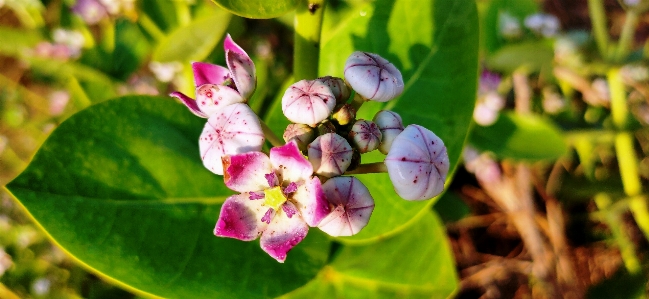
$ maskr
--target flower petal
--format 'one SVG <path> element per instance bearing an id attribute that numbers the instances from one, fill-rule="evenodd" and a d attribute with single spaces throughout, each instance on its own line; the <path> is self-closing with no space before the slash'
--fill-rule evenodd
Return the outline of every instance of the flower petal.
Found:
<path id="1" fill-rule="evenodd" d="M 420 200 L 429 199 L 441 193 L 444 188 L 444 184 L 449 168 L 449 160 L 446 148 L 442 140 L 429 130 L 418 125 L 409 125 L 403 132 L 396 137 L 390 150 L 385 160 L 390 178 L 398 195 L 407 200 Z"/>
<path id="2" fill-rule="evenodd" d="M 320 180 L 316 177 L 312 177 L 303 184 L 299 186 L 296 192 L 292 194 L 291 199 L 301 213 L 303 218 L 309 226 L 317 226 L 323 218 L 329 214 L 330 210 L 329 204 L 326 199 L 322 189 Z"/>
<path id="3" fill-rule="evenodd" d="M 256 87 L 256 71 L 254 63 L 246 52 L 232 40 L 231 36 L 228 34 L 224 41 L 224 46 L 226 57 L 226 62 L 238 91 L 244 99 L 249 99 Z"/>
<path id="4" fill-rule="evenodd" d="M 381 102 L 385 102 L 395 98 L 403 92 L 404 84 L 400 71 L 390 62 L 376 54 L 357 51 L 350 55 L 345 64 L 344 76 L 346 80 L 355 91 L 365 99 Z"/>
<path id="5" fill-rule="evenodd" d="M 233 155 L 248 152 L 261 150 L 264 140 L 264 136 L 258 118 L 250 108 L 245 104 L 237 103 L 228 106 L 211 116 L 205 126 L 199 140 L 199 146 L 201 157 L 206 168 L 218 175 L 223 175 L 222 157 L 226 155 Z"/>
<path id="6" fill-rule="evenodd" d="M 282 210 L 279 210 L 271 222 L 264 231 L 261 237 L 260 242 L 261 248 L 280 263 L 284 262 L 289 251 L 306 237 L 309 228 L 302 218 L 297 215 L 290 217 Z"/>
<path id="7" fill-rule="evenodd" d="M 331 90 L 322 82 L 314 80 L 301 80 L 288 88 L 282 98 L 282 110 L 285 116 L 294 123 L 306 124 L 312 127 L 316 127 L 318 123 L 326 119 L 332 112 L 336 104 L 336 100 Z"/>
<path id="8" fill-rule="evenodd" d="M 203 113 L 209 116 L 214 114 L 225 107 L 235 103 L 243 103 L 245 101 L 237 91 L 227 86 L 211 84 L 203 84 L 196 89 L 196 101 L 197 105 Z"/>
<path id="9" fill-rule="evenodd" d="M 254 151 L 230 156 L 225 156 L 222 158 L 224 170 L 224 182 L 227 187 L 235 191 L 240 192 L 261 191 L 269 187 L 265 175 L 273 171 L 270 160 L 264 153 Z"/>
<path id="10" fill-rule="evenodd" d="M 192 65 L 193 74 L 194 74 L 195 87 L 198 87 L 204 84 L 213 84 L 220 85 L 224 82 L 230 77 L 230 73 L 228 69 L 224 67 L 217 65 L 207 63 L 199 62 L 193 62 Z"/>
<path id="11" fill-rule="evenodd" d="M 343 174 L 351 164 L 353 153 L 352 147 L 349 144 L 345 138 L 335 133 L 327 133 L 316 138 L 308 147 L 308 158 L 313 167 L 314 171 L 319 175 L 331 177 Z"/>
<path id="12" fill-rule="evenodd" d="M 263 200 L 250 200 L 248 193 L 244 193 L 228 197 L 221 207 L 221 211 L 214 230 L 214 236 L 233 238 L 245 241 L 255 240 L 266 228 L 267 224 L 261 220 L 268 208 L 263 205 Z"/>
<path id="13" fill-rule="evenodd" d="M 298 147 L 296 141 L 289 141 L 284 145 L 279 147 L 275 147 L 270 150 L 270 160 L 276 173 L 282 180 L 282 184 L 285 185 L 291 182 L 298 182 L 309 179 L 313 173 L 313 168 L 310 162 L 303 156 Z"/>
<path id="14" fill-rule="evenodd" d="M 330 179 L 322 185 L 323 191 L 329 203 L 335 207 L 333 211 L 323 219 L 318 226 L 323 231 L 332 236 L 350 236 L 357 233 L 366 226 L 375 206 L 374 201 L 366 186 L 359 180 L 354 177 L 335 177 Z"/>
<path id="15" fill-rule="evenodd" d="M 180 92 L 172 92 L 169 96 L 175 97 L 181 101 L 194 115 L 204 118 L 208 118 L 208 116 L 200 110 L 201 109 L 197 106 L 197 102 L 189 97 Z"/>

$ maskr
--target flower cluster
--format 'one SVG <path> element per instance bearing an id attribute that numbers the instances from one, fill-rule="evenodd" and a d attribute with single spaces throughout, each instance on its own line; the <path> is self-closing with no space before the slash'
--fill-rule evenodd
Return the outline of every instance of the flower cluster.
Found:
<path id="1" fill-rule="evenodd" d="M 227 35 L 224 44 L 227 67 L 198 62 L 192 63 L 196 90 L 196 100 L 177 91 L 171 94 L 187 106 L 193 114 L 208 119 L 199 141 L 200 154 L 205 167 L 216 174 L 224 176 L 225 185 L 239 194 L 226 198 L 213 233 L 217 236 L 249 241 L 259 238 L 262 249 L 279 262 L 284 262 L 289 251 L 306 237 L 309 227 L 317 227 L 331 236 L 350 236 L 356 234 L 367 225 L 375 205 L 371 192 L 359 179 L 350 175 L 374 172 L 387 172 L 398 195 L 407 200 L 424 200 L 439 195 L 443 190 L 449 163 L 445 145 L 432 131 L 417 125 L 404 126 L 401 117 L 395 112 L 384 110 L 377 113 L 372 120 L 356 119 L 356 113 L 365 101 L 387 102 L 403 93 L 404 83 L 398 68 L 375 53 L 353 52 L 345 64 L 345 78 L 327 77 L 296 82 L 287 89 L 282 99 L 282 112 L 292 122 L 283 133 L 285 144 L 276 144 L 267 154 L 261 151 L 266 135 L 272 134 L 246 104 L 256 87 L 255 67 L 249 56 Z M 387 155 L 382 163 L 361 164 L 361 155 L 375 150 Z"/>

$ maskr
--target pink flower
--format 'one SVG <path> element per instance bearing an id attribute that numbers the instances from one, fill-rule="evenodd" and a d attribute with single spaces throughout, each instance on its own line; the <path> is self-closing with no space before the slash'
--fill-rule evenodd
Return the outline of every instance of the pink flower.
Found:
<path id="1" fill-rule="evenodd" d="M 192 99 L 181 92 L 174 92 L 169 95 L 177 98 L 185 104 L 191 112 L 200 117 L 207 118 L 219 110 L 229 105 L 236 103 L 244 103 L 252 94 L 256 87 L 255 65 L 244 50 L 231 40 L 231 36 L 228 34 L 225 39 L 224 44 L 226 59 L 228 68 L 207 63 L 197 62 L 192 63 L 192 67 L 196 90 L 196 100 Z"/>
<path id="2" fill-rule="evenodd" d="M 309 227 L 317 226 L 331 210 L 324 196 L 320 181 L 317 177 L 313 177 L 313 167 L 300 152 L 295 142 L 291 141 L 284 146 L 272 148 L 269 156 L 257 151 L 223 157 L 225 185 L 241 194 L 228 197 L 222 207 L 214 232 L 216 236 L 233 238 L 245 241 L 254 240 L 261 236 L 260 242 L 262 249 L 279 262 L 284 262 L 289 251 L 306 237 Z"/>

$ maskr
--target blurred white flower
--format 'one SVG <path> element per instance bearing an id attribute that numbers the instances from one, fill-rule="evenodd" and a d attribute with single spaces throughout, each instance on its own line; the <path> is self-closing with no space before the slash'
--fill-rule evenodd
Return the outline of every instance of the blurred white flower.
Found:
<path id="1" fill-rule="evenodd" d="M 629 64 L 623 66 L 620 71 L 623 78 L 633 81 L 637 82 L 641 82 L 649 80 L 649 70 L 646 66 L 642 65 L 633 64 Z"/>
<path id="2" fill-rule="evenodd" d="M 506 12 L 501 12 L 498 17 L 498 26 L 499 32 L 501 36 L 507 39 L 515 39 L 521 37 L 522 33 L 520 22 L 518 18 Z"/>
<path id="3" fill-rule="evenodd" d="M 4 151 L 8 143 L 8 138 L 6 136 L 2 135 L 0 135 L 0 156 Z"/>
<path id="4" fill-rule="evenodd" d="M 544 111 L 550 114 L 555 114 L 561 111 L 565 108 L 566 104 L 565 99 L 559 94 L 550 88 L 545 88 L 542 93 L 543 97 L 542 104 Z"/>
<path id="5" fill-rule="evenodd" d="M 47 295 L 50 291 L 51 286 L 51 282 L 49 279 L 45 278 L 40 278 L 35 281 L 32 284 L 31 288 L 33 293 L 37 296 L 42 296 Z"/>
<path id="6" fill-rule="evenodd" d="M 640 2 L 640 0 L 623 0 L 622 2 L 626 5 L 630 7 L 634 7 L 638 5 Z"/>
<path id="7" fill-rule="evenodd" d="M 538 13 L 529 16 L 525 18 L 524 23 L 526 27 L 535 33 L 541 35 L 545 37 L 551 37 L 557 34 L 560 28 L 560 23 L 557 17 L 553 15 L 549 14 L 542 13 Z"/>
<path id="8" fill-rule="evenodd" d="M 602 102 L 600 104 L 610 103 L 610 91 L 608 83 L 605 78 L 597 78 L 592 82 L 591 86 L 593 90 L 594 90 L 598 97 L 598 100 Z"/>
<path id="9" fill-rule="evenodd" d="M 70 99 L 70 95 L 67 91 L 63 90 L 53 91 L 49 96 L 49 111 L 51 115 L 56 116 L 62 114 L 66 107 Z"/>
<path id="10" fill-rule="evenodd" d="M 0 277 L 13 265 L 12 258 L 5 252 L 3 247 L 0 247 Z"/>
<path id="11" fill-rule="evenodd" d="M 183 67 L 181 63 L 176 61 L 172 62 L 164 63 L 153 61 L 149 65 L 149 69 L 153 72 L 155 76 L 159 81 L 167 83 L 172 81 L 179 72 L 182 71 L 182 67 Z"/>

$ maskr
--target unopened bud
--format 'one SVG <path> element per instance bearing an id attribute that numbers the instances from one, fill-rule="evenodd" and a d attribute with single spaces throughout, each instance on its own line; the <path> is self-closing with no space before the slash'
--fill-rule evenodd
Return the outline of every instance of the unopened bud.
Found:
<path id="1" fill-rule="evenodd" d="M 374 150 L 378 148 L 381 141 L 382 135 L 378 127 L 374 122 L 365 120 L 357 120 L 354 124 L 349 134 L 349 136 L 360 153 L 366 153 Z"/>
<path id="2" fill-rule="evenodd" d="M 328 86 L 331 90 L 336 99 L 337 104 L 344 104 L 349 98 L 351 93 L 349 87 L 347 86 L 342 78 L 334 77 L 330 76 L 326 76 L 321 78 L 315 79 L 321 82 Z"/>
<path id="3" fill-rule="evenodd" d="M 402 76 L 399 70 L 390 62 L 376 54 L 357 51 L 350 55 L 345 64 L 344 76 L 354 91 L 365 99 L 380 102 L 385 102 L 394 99 L 402 93 L 404 88 L 404 84 Z"/>
<path id="4" fill-rule="evenodd" d="M 346 139 L 339 135 L 334 133 L 330 133 L 317 137 L 308 147 L 308 157 L 313 167 L 315 173 L 327 177 L 332 177 L 341 175 L 347 170 L 351 163 L 353 152 L 352 148 L 349 144 Z"/>
<path id="5" fill-rule="evenodd" d="M 394 140 L 404 129 L 401 117 L 396 113 L 392 111 L 385 110 L 381 110 L 374 116 L 373 120 L 376 124 L 381 132 L 381 142 L 379 146 L 379 151 L 384 154 L 388 154 Z"/>
<path id="6" fill-rule="evenodd" d="M 355 120 L 356 116 L 356 110 L 352 105 L 348 104 L 343 104 L 345 105 L 340 106 L 338 110 L 334 110 L 336 111 L 332 114 L 332 119 L 336 120 L 337 121 L 339 125 L 344 126 L 350 123 Z"/>
<path id="7" fill-rule="evenodd" d="M 295 140 L 300 150 L 306 150 L 309 143 L 313 141 L 315 137 L 315 133 L 314 129 L 307 125 L 303 124 L 289 124 L 284 132 L 283 137 L 284 141 L 288 143 L 291 140 Z"/>

